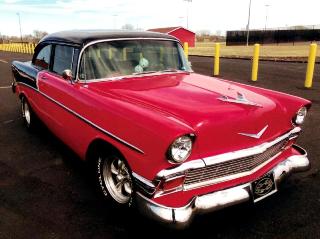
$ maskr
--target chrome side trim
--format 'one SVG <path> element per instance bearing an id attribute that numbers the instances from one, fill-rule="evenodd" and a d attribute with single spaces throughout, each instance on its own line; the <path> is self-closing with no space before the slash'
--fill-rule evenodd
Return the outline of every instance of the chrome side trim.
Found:
<path id="1" fill-rule="evenodd" d="M 290 131 L 283 135 L 270 142 L 267 142 L 260 145 L 249 148 L 222 154 L 195 160 L 184 163 L 174 168 L 161 170 L 157 175 L 158 178 L 163 178 L 167 179 L 177 174 L 181 174 L 185 171 L 191 169 L 203 167 L 232 160 L 239 158 L 246 157 L 262 153 L 272 146 L 283 140 L 293 134 L 299 133 L 301 131 L 301 127 L 295 127 Z"/>
<path id="2" fill-rule="evenodd" d="M 182 164 L 177 167 L 174 168 L 161 170 L 157 175 L 156 177 L 159 178 L 163 179 L 167 179 L 176 175 L 184 173 L 184 171 L 191 169 L 199 168 L 204 167 L 206 166 L 203 160 L 202 159 L 198 159 L 196 160 L 190 161 Z"/>
<path id="3" fill-rule="evenodd" d="M 157 187 L 152 183 L 153 182 L 141 176 L 134 172 L 132 172 L 132 176 L 143 183 L 152 188 L 153 188 Z"/>
<path id="4" fill-rule="evenodd" d="M 214 192 L 203 195 L 193 197 L 185 206 L 179 207 L 170 207 L 159 204 L 139 193 L 136 196 L 136 204 L 140 212 L 152 219 L 160 222 L 170 227 L 179 228 L 186 228 L 192 221 L 193 217 L 197 214 L 206 213 L 215 211 L 251 200 L 252 195 L 251 182 L 248 183 L 219 191 Z M 292 146 L 302 154 L 300 155 L 294 155 L 289 157 L 274 167 L 270 172 L 273 172 L 275 181 L 276 187 L 280 184 L 282 180 L 292 173 L 306 171 L 311 167 L 305 150 L 296 145 Z"/>
<path id="5" fill-rule="evenodd" d="M 128 38 L 124 38 L 106 39 L 92 41 L 83 46 L 79 54 L 78 63 L 77 67 L 76 78 L 75 79 L 79 82 L 83 83 L 87 83 L 92 82 L 89 80 L 89 82 L 86 80 L 80 80 L 79 75 L 80 62 L 81 62 L 82 55 L 85 49 L 90 46 L 97 43 L 107 42 L 112 41 L 131 40 L 153 40 L 172 41 L 176 42 L 182 46 L 178 39 L 177 40 L 169 38 L 156 38 L 132 37 L 134 38 L 126 37 Z"/>
<path id="6" fill-rule="evenodd" d="M 67 107 L 61 103 L 52 98 L 39 90 L 22 82 L 18 82 L 18 84 L 21 84 L 26 86 L 36 91 L 46 98 L 58 105 L 70 113 L 74 115 L 83 121 L 97 129 L 113 139 L 119 142 L 136 151 L 142 154 L 145 152 L 135 146 L 122 139 L 108 131 L 102 128 L 91 121 L 82 116 L 76 112 Z"/>

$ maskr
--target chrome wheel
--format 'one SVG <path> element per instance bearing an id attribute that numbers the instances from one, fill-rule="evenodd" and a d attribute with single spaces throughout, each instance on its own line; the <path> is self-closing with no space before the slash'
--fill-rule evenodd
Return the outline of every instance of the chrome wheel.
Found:
<path id="1" fill-rule="evenodd" d="M 31 122 L 31 114 L 29 106 L 26 100 L 24 99 L 26 98 L 22 98 L 22 116 L 23 116 L 28 127 L 30 126 Z"/>
<path id="2" fill-rule="evenodd" d="M 131 197 L 132 191 L 132 182 L 130 173 L 124 161 L 116 157 L 114 157 L 111 159 L 104 160 L 103 168 L 102 169 L 103 179 L 108 191 L 114 200 L 121 204 L 125 204 L 129 202 Z"/>

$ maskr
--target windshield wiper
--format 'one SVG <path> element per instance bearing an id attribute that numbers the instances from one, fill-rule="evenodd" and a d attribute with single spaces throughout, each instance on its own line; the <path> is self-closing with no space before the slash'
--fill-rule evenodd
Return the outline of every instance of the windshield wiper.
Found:
<path id="1" fill-rule="evenodd" d="M 133 75 L 137 75 L 148 74 L 155 73 L 158 71 L 145 71 L 141 72 L 137 72 L 131 74 Z"/>
<path id="2" fill-rule="evenodd" d="M 173 68 L 169 68 L 167 69 L 160 71 L 162 72 L 178 72 L 178 70 Z"/>
<path id="3" fill-rule="evenodd" d="M 182 70 L 173 68 L 169 68 L 161 71 L 162 72 L 189 72 L 186 70 Z"/>

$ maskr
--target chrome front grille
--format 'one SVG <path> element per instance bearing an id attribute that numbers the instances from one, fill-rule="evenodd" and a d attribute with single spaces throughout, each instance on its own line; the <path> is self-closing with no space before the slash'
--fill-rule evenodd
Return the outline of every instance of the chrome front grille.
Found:
<path id="1" fill-rule="evenodd" d="M 255 169 L 283 150 L 286 145 L 288 141 L 288 138 L 286 138 L 271 146 L 262 153 L 240 158 L 235 159 L 215 164 L 200 168 L 190 169 L 186 172 L 186 176 L 184 184 L 186 188 L 191 185 L 205 182 L 210 181 L 224 177 L 251 171 Z"/>

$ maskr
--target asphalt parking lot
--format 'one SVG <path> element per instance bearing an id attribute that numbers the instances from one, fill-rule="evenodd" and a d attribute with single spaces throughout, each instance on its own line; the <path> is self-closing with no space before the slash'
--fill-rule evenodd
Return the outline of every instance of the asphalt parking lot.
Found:
<path id="1" fill-rule="evenodd" d="M 44 127 L 35 132 L 28 132 L 22 123 L 18 101 L 9 88 L 11 82 L 10 61 L 15 60 L 23 60 L 30 59 L 30 55 L 0 52 L 0 238 L 162 238 L 316 238 L 320 238 L 320 154 L 318 149 L 320 144 L 320 64 L 316 65 L 313 88 L 309 90 L 303 88 L 306 65 L 301 63 L 260 62 L 259 79 L 256 83 L 250 82 L 250 61 L 244 60 L 221 59 L 221 77 L 233 80 L 294 94 L 311 100 L 313 105 L 298 143 L 307 149 L 313 167 L 309 172 L 293 175 L 282 187 L 282 191 L 254 205 L 245 204 L 214 213 L 197 217 L 191 227 L 183 231 L 173 231 L 153 223 L 141 216 L 133 210 L 119 212 L 108 206 L 97 196 L 84 163 L 80 162 L 77 156 L 66 147 Z M 213 59 L 205 57 L 190 57 L 194 71 L 211 76 Z"/>

